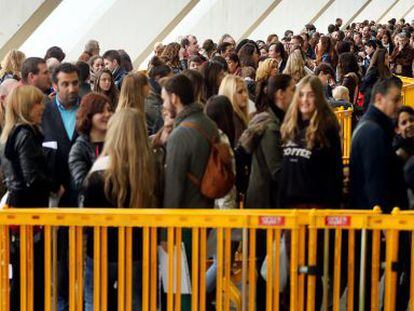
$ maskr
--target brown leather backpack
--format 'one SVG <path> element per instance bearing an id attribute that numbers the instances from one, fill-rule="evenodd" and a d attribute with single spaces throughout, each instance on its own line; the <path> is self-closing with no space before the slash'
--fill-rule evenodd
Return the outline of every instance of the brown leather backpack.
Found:
<path id="1" fill-rule="evenodd" d="M 225 196 L 233 188 L 235 181 L 235 176 L 232 167 L 232 154 L 228 145 L 219 141 L 217 137 L 211 138 L 209 136 L 204 130 L 194 123 L 190 122 L 185 122 L 179 125 L 181 126 L 194 129 L 202 135 L 208 142 L 210 146 L 210 153 L 204 173 L 200 181 L 193 173 L 188 172 L 187 176 L 193 184 L 199 187 L 201 193 L 206 197 L 210 199 L 216 199 Z"/>

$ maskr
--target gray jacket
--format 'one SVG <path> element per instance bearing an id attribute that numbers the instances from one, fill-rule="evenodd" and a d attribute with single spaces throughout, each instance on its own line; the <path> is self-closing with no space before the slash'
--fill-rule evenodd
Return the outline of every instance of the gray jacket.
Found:
<path id="1" fill-rule="evenodd" d="M 216 125 L 204 114 L 202 105 L 195 103 L 186 107 L 177 116 L 175 122 L 175 127 L 170 136 L 167 143 L 165 181 L 164 202 L 163 206 L 166 208 L 214 208 L 214 200 L 208 199 L 201 194 L 199 188 L 192 182 L 188 178 L 187 173 L 191 173 L 200 180 L 204 174 L 205 169 L 210 153 L 210 146 L 207 141 L 196 129 L 180 126 L 184 122 L 189 122 L 194 123 L 206 131 L 208 135 L 219 137 Z"/>
<path id="2" fill-rule="evenodd" d="M 246 208 L 277 208 L 278 200 L 279 185 L 278 181 L 280 173 L 283 153 L 282 149 L 280 129 L 283 120 L 283 113 L 279 108 L 271 109 L 267 111 L 271 119 L 267 121 L 265 130 L 253 153 L 250 179 L 246 197 Z"/>

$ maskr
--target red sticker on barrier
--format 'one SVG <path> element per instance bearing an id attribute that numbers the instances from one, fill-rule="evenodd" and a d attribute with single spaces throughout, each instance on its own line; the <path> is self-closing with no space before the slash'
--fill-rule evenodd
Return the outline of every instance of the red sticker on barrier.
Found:
<path id="1" fill-rule="evenodd" d="M 330 226 L 340 227 L 345 226 L 350 226 L 351 222 L 351 216 L 327 216 L 325 219 L 325 225 Z"/>
<path id="2" fill-rule="evenodd" d="M 283 216 L 260 216 L 259 219 L 259 225 L 268 226 L 281 226 L 285 225 L 285 217 Z"/>

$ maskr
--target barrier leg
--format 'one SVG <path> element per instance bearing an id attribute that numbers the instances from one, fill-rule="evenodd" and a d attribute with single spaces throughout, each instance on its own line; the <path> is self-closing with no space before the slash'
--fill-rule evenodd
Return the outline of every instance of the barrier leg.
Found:
<path id="1" fill-rule="evenodd" d="M 366 260 L 366 248 L 367 234 L 366 229 L 363 229 L 361 233 L 361 248 L 360 269 L 360 277 L 359 298 L 359 311 L 363 311 L 365 307 L 365 290 Z"/>
<path id="2" fill-rule="evenodd" d="M 132 245 L 132 227 L 127 227 L 125 230 L 125 310 L 132 310 L 132 303 L 133 281 L 133 273 L 132 260 L 133 254 Z M 142 303 L 144 304 L 144 294 L 142 298 Z M 145 242 L 143 238 L 143 246 L 144 248 Z M 143 253 L 143 262 L 144 260 L 144 251 Z M 143 305 L 143 310 L 146 310 Z M 143 287 L 144 285 L 144 279 L 143 281 Z M 144 269 L 143 272 L 144 274 Z"/>
<path id="3" fill-rule="evenodd" d="M 45 236 L 44 245 L 44 283 L 44 295 L 45 311 L 51 311 L 52 299 L 51 301 L 52 295 L 51 277 L 52 271 L 52 241 L 51 243 L 52 235 L 51 226 L 45 226 L 44 231 Z"/>
<path id="4" fill-rule="evenodd" d="M 223 229 L 221 228 L 217 228 L 217 273 L 216 304 L 216 308 L 218 311 L 222 311 L 223 309 L 222 299 L 223 285 L 223 233 Z"/>
<path id="5" fill-rule="evenodd" d="M 340 293 L 341 263 L 341 257 L 342 233 L 341 229 L 336 229 L 335 232 L 335 238 L 334 263 L 334 267 L 336 267 L 334 270 L 334 276 L 333 297 L 333 307 L 334 311 L 339 311 L 340 309 L 340 297 L 341 291 Z"/>
<path id="6" fill-rule="evenodd" d="M 309 267 L 317 267 L 317 229 L 313 226 L 309 227 L 308 262 Z M 307 286 L 307 311 L 315 311 L 315 299 L 316 279 L 316 275 L 308 275 Z M 322 293 L 317 293 L 320 294 Z"/>
<path id="7" fill-rule="evenodd" d="M 248 306 L 250 311 L 254 311 L 255 309 L 255 304 L 256 282 L 256 229 L 250 229 L 250 234 L 249 238 L 250 242 L 249 259 L 249 302 Z"/>
<path id="8" fill-rule="evenodd" d="M 27 260 L 27 227 L 25 226 L 20 226 L 20 309 L 21 311 L 25 311 L 28 309 L 27 306 L 27 266 L 26 268 Z"/>
<path id="9" fill-rule="evenodd" d="M 151 227 L 150 250 L 151 254 L 150 261 L 151 268 L 150 289 L 150 310 L 152 311 L 156 311 L 157 309 L 157 228 L 155 227 Z"/>
<path id="10" fill-rule="evenodd" d="M 272 309 L 272 296 L 273 276 L 274 278 L 273 269 L 273 259 L 274 255 L 273 248 L 273 230 L 271 229 L 267 229 L 267 241 L 266 245 L 267 251 L 267 272 L 266 293 L 266 309 L 267 311 L 271 311 Z"/>
<path id="11" fill-rule="evenodd" d="M 280 248 L 281 234 L 281 230 L 277 229 L 276 229 L 274 233 L 275 237 L 274 245 L 275 243 L 274 252 L 274 272 L 273 293 L 273 300 L 274 298 L 273 306 L 273 310 L 275 311 L 279 310 L 280 298 L 279 291 L 280 293 L 280 280 L 279 276 L 280 274 Z"/>
<path id="12" fill-rule="evenodd" d="M 379 282 L 380 278 L 379 276 L 380 270 L 380 238 L 381 232 L 378 230 L 374 230 L 372 234 L 372 266 L 371 299 L 371 311 L 379 311 Z"/>
<path id="13" fill-rule="evenodd" d="M 124 311 L 125 309 L 125 227 L 119 227 L 118 230 L 118 295 L 117 299 L 118 307 L 118 311 Z"/>
<path id="14" fill-rule="evenodd" d="M 181 259 L 182 251 L 181 253 L 182 247 L 182 232 L 181 228 L 177 228 L 176 231 L 176 257 L 175 262 L 176 266 L 175 268 L 176 282 L 175 287 L 176 291 L 175 300 L 175 310 L 181 310 L 181 282 L 182 264 Z"/>
<path id="15" fill-rule="evenodd" d="M 348 259 L 347 272 L 348 276 L 347 283 L 348 288 L 347 295 L 347 310 L 352 311 L 354 310 L 354 297 L 355 279 L 355 275 L 354 271 L 355 267 L 355 230 L 349 230 L 348 233 Z"/>
<path id="16" fill-rule="evenodd" d="M 201 258 L 200 259 L 199 252 L 199 229 L 193 227 L 192 232 L 192 311 L 197 311 L 198 309 L 198 285 L 199 277 L 198 279 L 199 273 L 199 262 Z"/>
<path id="17" fill-rule="evenodd" d="M 247 266 L 248 262 L 248 229 L 244 228 L 243 227 L 242 236 L 243 241 L 242 244 L 242 311 L 247 311 L 247 306 L 248 300 L 247 289 L 246 284 L 247 286 L 247 274 L 248 270 Z"/>
<path id="18" fill-rule="evenodd" d="M 290 287 L 290 310 L 298 310 L 298 260 L 299 254 L 298 250 L 299 246 L 299 231 L 296 227 L 290 231 L 291 233 L 291 248 L 290 271 L 290 282 L 291 280 Z"/>
<path id="19" fill-rule="evenodd" d="M 323 310 L 328 310 L 329 304 L 329 256 L 330 252 L 329 247 L 329 239 L 330 241 L 329 233 L 330 235 L 329 229 L 325 229 L 324 232 L 324 257 L 323 278 L 323 303 L 322 301 Z"/>
<path id="20" fill-rule="evenodd" d="M 386 259 L 385 282 L 385 287 L 384 310 L 395 310 L 396 289 L 397 275 L 396 267 L 398 259 L 398 246 L 399 240 L 398 238 L 399 234 L 397 230 L 390 230 L 386 232 Z"/>
<path id="21" fill-rule="evenodd" d="M 174 228 L 170 227 L 168 229 L 168 235 L 167 239 L 168 247 L 167 245 L 168 251 L 168 284 L 167 303 L 167 309 L 168 311 L 172 311 L 174 306 L 173 304 L 174 280 Z"/>
<path id="22" fill-rule="evenodd" d="M 206 281 L 205 274 L 207 270 L 206 265 L 206 261 L 207 257 L 206 250 L 207 232 L 206 228 L 201 228 L 200 231 L 200 304 L 199 309 L 200 311 L 204 311 L 206 307 Z"/>
<path id="23" fill-rule="evenodd" d="M 414 310 L 414 231 L 412 231 L 411 234 L 411 255 L 410 274 L 410 310 Z"/>
<path id="24" fill-rule="evenodd" d="M 101 295 L 100 266 L 100 247 L 101 249 L 100 228 L 95 226 L 94 231 L 94 247 L 93 274 L 93 298 L 94 296 L 93 302 L 94 310 L 101 310 L 100 307 L 101 300 L 100 293 Z"/>
<path id="25" fill-rule="evenodd" d="M 101 284 L 100 290 L 101 294 L 101 309 L 98 310 L 101 311 L 106 311 L 107 309 L 107 299 L 108 279 L 107 274 L 108 276 L 108 260 L 107 262 L 108 254 L 107 227 L 103 227 L 99 230 L 101 230 L 100 234 L 101 240 L 101 249 L 100 264 L 101 274 L 100 278 Z M 97 271 L 99 271 L 99 265 L 98 266 Z"/>

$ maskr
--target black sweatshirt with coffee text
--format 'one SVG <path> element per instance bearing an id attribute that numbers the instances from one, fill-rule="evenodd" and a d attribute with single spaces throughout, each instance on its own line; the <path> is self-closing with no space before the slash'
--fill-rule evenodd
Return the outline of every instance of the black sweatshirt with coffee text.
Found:
<path id="1" fill-rule="evenodd" d="M 325 134 L 328 142 L 325 147 L 320 147 L 316 146 L 311 149 L 307 148 L 306 137 L 306 132 L 309 122 L 300 122 L 298 134 L 294 140 L 286 142 L 283 146 L 283 157 L 279 197 L 281 206 L 286 208 L 294 205 L 309 204 L 320 205 L 327 208 L 339 208 L 342 196 L 343 176 L 341 142 L 338 129 L 333 127 L 327 130 Z"/>

